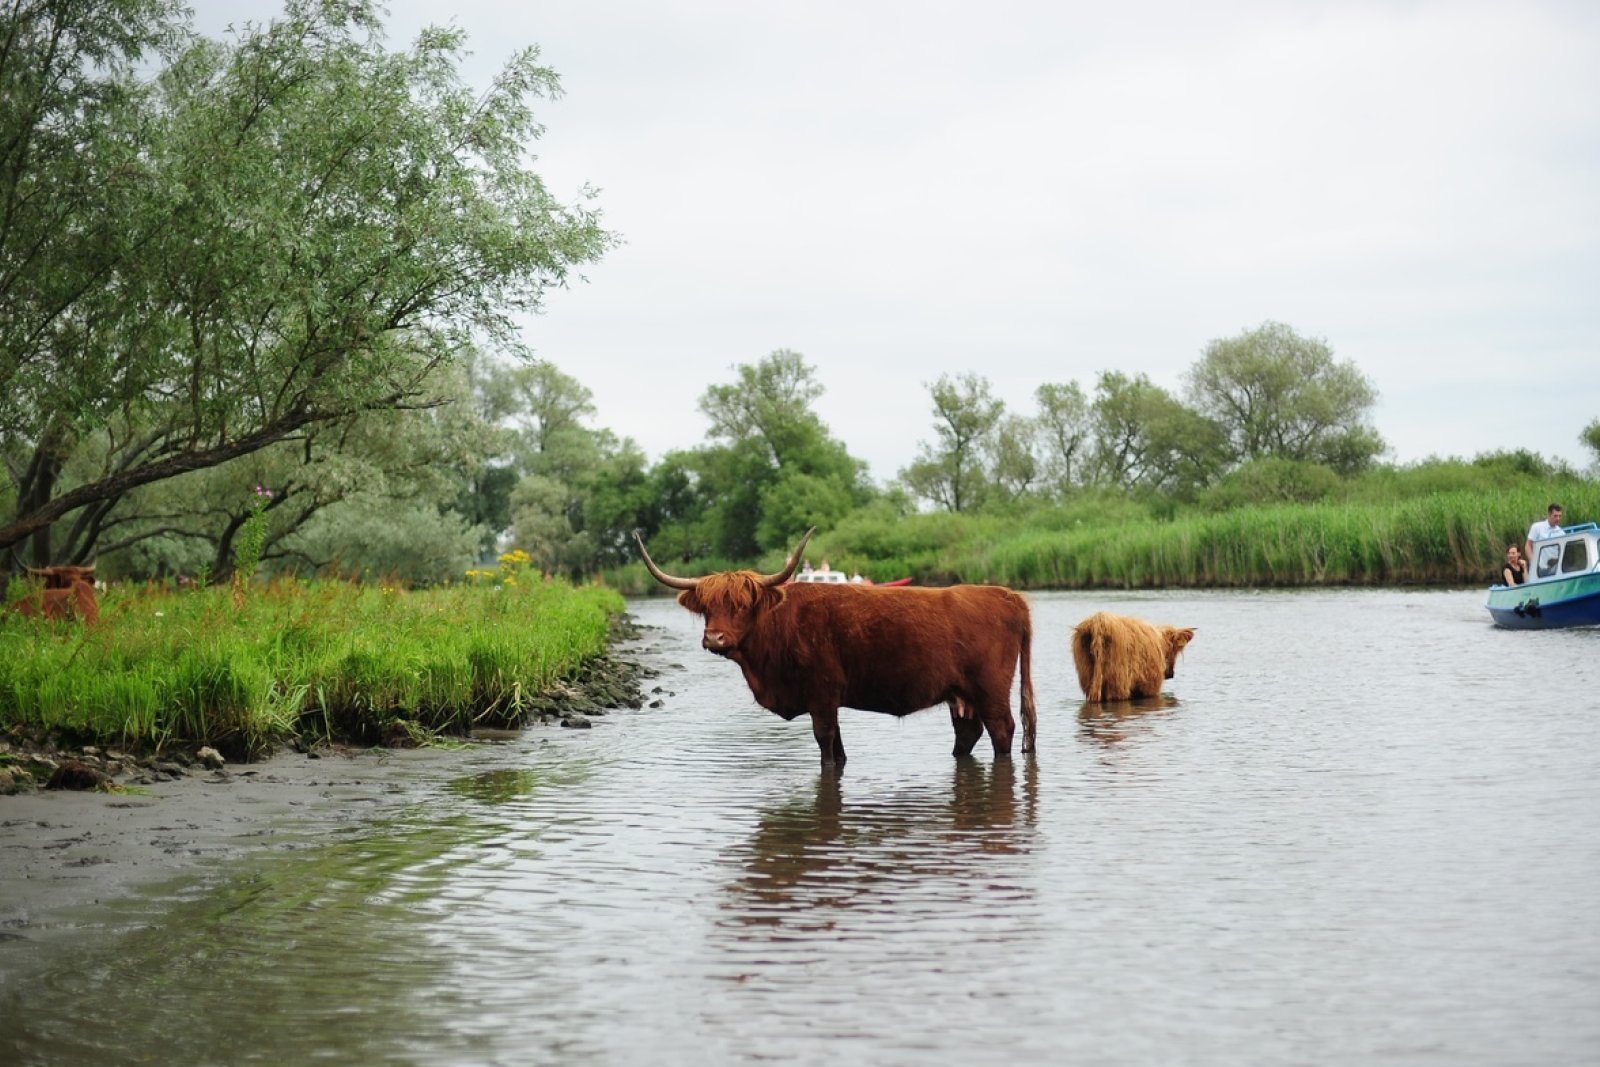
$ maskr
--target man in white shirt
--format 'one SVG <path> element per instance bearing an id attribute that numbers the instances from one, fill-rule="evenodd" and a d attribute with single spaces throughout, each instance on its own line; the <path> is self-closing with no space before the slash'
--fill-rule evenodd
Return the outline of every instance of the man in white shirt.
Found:
<path id="1" fill-rule="evenodd" d="M 1564 511 L 1559 503 L 1550 503 L 1546 519 L 1534 522 L 1529 528 L 1523 554 L 1524 558 L 1531 566 L 1533 559 L 1533 542 L 1561 535 L 1563 531 L 1559 524 Z"/>

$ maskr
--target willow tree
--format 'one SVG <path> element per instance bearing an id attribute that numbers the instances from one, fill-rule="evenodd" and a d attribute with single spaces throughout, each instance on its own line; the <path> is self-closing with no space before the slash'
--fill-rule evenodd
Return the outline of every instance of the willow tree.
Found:
<path id="1" fill-rule="evenodd" d="M 1365 469 L 1387 446 L 1368 420 L 1378 395 L 1374 386 L 1352 362 L 1337 360 L 1325 340 L 1302 337 L 1283 323 L 1269 322 L 1232 338 L 1213 340 L 1187 375 L 1188 396 L 1195 408 L 1225 429 L 1238 462 L 1271 458 L 1320 463 L 1346 475 Z"/>
<path id="2" fill-rule="evenodd" d="M 970 372 L 955 377 L 945 374 L 927 387 L 933 402 L 935 444 L 919 440 L 916 458 L 898 477 L 912 495 L 952 512 L 971 511 L 981 506 L 990 478 L 984 466 L 985 451 L 1006 412 L 1004 402 L 992 395 L 992 386 L 986 377 Z"/>
<path id="3" fill-rule="evenodd" d="M 33 561 L 50 561 L 50 524 L 80 509 L 107 509 L 137 486 L 220 464 L 339 419 L 433 403 L 429 377 L 474 342 L 517 350 L 514 319 L 611 243 L 583 191 L 564 205 L 531 169 L 527 146 L 541 134 L 532 103 L 558 94 L 559 82 L 531 48 L 515 54 L 487 88 L 467 86 L 459 74 L 465 40 L 456 30 L 429 29 L 404 51 L 388 50 L 374 3 L 292 0 L 281 18 L 244 25 L 227 43 L 189 37 L 171 5 L 151 0 L 79 5 L 24 0 L 6 8 L 0 81 L 7 94 L 0 194 L 0 445 L 11 517 L 0 520 L 0 550 L 33 538 Z M 98 436 L 96 468 L 65 479 L 66 460 L 92 436 Z M 162 55 L 160 74 L 141 81 L 134 61 Z"/>

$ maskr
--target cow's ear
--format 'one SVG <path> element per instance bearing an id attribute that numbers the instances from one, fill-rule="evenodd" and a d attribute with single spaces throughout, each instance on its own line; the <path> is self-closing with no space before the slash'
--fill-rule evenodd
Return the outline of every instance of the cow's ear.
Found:
<path id="1" fill-rule="evenodd" d="M 704 606 L 698 595 L 698 589 L 688 589 L 679 593 L 677 600 L 680 605 L 692 612 L 699 614 L 704 614 Z"/>
<path id="2" fill-rule="evenodd" d="M 1194 637 L 1195 633 L 1195 628 L 1173 628 L 1169 638 L 1175 652 L 1181 652 Z"/>

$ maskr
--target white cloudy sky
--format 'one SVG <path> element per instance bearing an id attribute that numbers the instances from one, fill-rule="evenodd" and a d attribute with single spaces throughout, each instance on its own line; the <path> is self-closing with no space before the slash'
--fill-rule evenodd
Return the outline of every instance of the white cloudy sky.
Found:
<path id="1" fill-rule="evenodd" d="M 1089 3 L 554 0 L 535 3 L 393 0 L 389 44 L 400 47 L 425 23 L 455 23 L 471 35 L 470 78 L 482 84 L 514 48 L 537 44 L 567 93 L 541 110 L 547 129 L 535 166 L 559 195 L 596 185 L 606 224 L 626 241 L 526 326 L 527 343 L 594 392 L 598 424 L 635 439 L 650 456 L 703 443 L 707 424 L 696 405 L 705 388 L 781 347 L 801 352 L 827 388 L 817 411 L 880 481 L 894 476 L 933 435 L 927 382 L 975 370 L 1015 412 L 1032 413 L 1035 386 L 1076 379 L 1088 392 L 1103 369 L 1145 374 L 1175 393 L 1207 342 L 1275 319 L 1327 342 L 1371 377 L 1381 396 L 1373 418 L 1398 461 L 1520 447 L 1584 463 L 1578 433 L 1600 408 L 1600 5 L 1578 2 Z M 214 34 L 245 5 L 199 0 L 199 28 Z"/>

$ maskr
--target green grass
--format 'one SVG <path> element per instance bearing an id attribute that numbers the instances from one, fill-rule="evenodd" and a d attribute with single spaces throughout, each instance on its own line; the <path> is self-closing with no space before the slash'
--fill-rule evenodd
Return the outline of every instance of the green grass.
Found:
<path id="1" fill-rule="evenodd" d="M 946 563 L 964 581 L 991 581 L 1019 588 L 1124 588 L 1297 586 L 1314 585 L 1487 584 L 1497 572 L 1508 543 L 1522 544 L 1528 525 L 1545 512 L 1548 490 L 1536 487 L 1517 491 L 1436 493 L 1398 502 L 1286 505 L 1183 516 L 1167 522 L 1150 521 L 1051 530 L 1027 521 L 987 543 L 966 543 Z M 1600 518 L 1600 485 L 1589 483 L 1563 491 L 1570 522 Z"/>
<path id="2" fill-rule="evenodd" d="M 470 584 L 412 592 L 394 587 L 288 581 L 241 591 L 222 588 L 178 591 L 116 586 L 101 599 L 101 625 L 91 629 L 0 614 L 0 725 L 36 726 L 86 740 L 140 747 L 207 742 L 234 756 L 253 756 L 299 734 L 372 742 L 400 733 L 462 733 L 478 724 L 519 725 L 526 698 L 572 680 L 606 651 L 611 616 L 623 610 L 623 598 L 613 590 L 531 578 L 512 570 Z"/>

